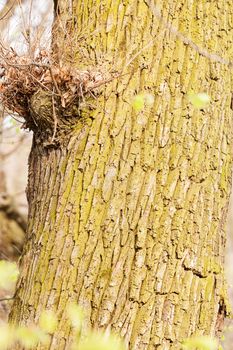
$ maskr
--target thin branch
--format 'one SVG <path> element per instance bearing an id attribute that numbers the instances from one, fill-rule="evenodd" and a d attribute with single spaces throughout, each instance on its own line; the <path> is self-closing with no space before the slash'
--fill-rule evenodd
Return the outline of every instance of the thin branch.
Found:
<path id="1" fill-rule="evenodd" d="M 58 119 L 57 118 L 55 106 L 54 94 L 54 90 L 53 92 L 52 97 L 52 107 L 53 113 L 54 125 L 54 129 L 52 138 L 51 142 L 53 142 L 55 138 L 57 130 Z"/>
<path id="2" fill-rule="evenodd" d="M 167 29 L 175 36 L 181 40 L 184 44 L 188 45 L 192 48 L 202 56 L 210 59 L 211 61 L 221 63 L 230 67 L 232 67 L 233 65 L 233 61 L 231 61 L 220 56 L 214 53 L 209 52 L 207 49 L 203 48 L 200 47 L 189 38 L 187 37 L 183 34 L 169 22 L 165 21 L 159 10 L 154 3 L 153 4 L 151 0 L 144 0 L 145 3 L 151 11 L 154 16 L 160 20 L 163 26 Z"/>
<path id="3" fill-rule="evenodd" d="M 58 87 L 56 80 L 55 80 L 51 66 L 49 66 L 49 67 L 51 78 L 54 84 L 56 91 L 59 96 L 61 96 L 61 92 Z M 54 95 L 54 90 L 53 93 Z"/>
<path id="4" fill-rule="evenodd" d="M 4 298 L 0 298 L 0 302 L 13 300 L 15 297 L 13 296 L 14 297 Z"/>
<path id="5" fill-rule="evenodd" d="M 5 18 L 10 12 L 14 6 L 16 2 L 16 0 L 15 0 L 11 6 L 9 8 L 4 14 L 1 18 L 0 16 L 0 21 L 4 19 L 5 19 Z"/>

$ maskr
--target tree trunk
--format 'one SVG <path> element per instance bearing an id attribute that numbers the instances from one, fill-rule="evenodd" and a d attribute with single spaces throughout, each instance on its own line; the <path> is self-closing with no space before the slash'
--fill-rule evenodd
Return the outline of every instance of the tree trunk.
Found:
<path id="1" fill-rule="evenodd" d="M 225 224 L 231 183 L 232 143 L 231 77 L 229 67 L 224 63 L 232 50 L 232 10 L 230 2 L 221 1 L 217 3 L 165 0 L 156 2 L 156 8 L 148 1 L 73 1 L 73 8 L 66 8 L 67 1 L 60 1 L 60 21 L 54 32 L 54 54 L 64 62 L 72 61 L 79 67 L 121 72 L 121 76 L 104 85 L 97 99 L 90 98 L 80 106 L 81 117 L 66 119 L 66 127 L 57 146 L 45 147 L 43 131 L 36 130 L 29 162 L 29 183 L 28 187 L 29 213 L 28 235 L 21 266 L 21 275 L 10 320 L 24 324 L 36 323 L 43 308 L 57 312 L 59 319 L 58 328 L 47 347 L 38 346 L 38 349 L 69 349 L 73 337 L 65 312 L 68 303 L 75 300 L 85 311 L 86 321 L 83 333 L 89 327 L 109 329 L 123 336 L 129 349 L 180 349 L 180 341 L 194 334 L 217 335 L 227 311 L 223 270 L 225 245 Z M 190 91 L 207 93 L 212 97 L 209 108 L 196 110 L 189 103 L 185 95 Z M 154 95 L 154 104 L 138 112 L 132 105 L 134 95 L 145 92 Z M 40 112 L 36 124 L 40 124 Z"/>

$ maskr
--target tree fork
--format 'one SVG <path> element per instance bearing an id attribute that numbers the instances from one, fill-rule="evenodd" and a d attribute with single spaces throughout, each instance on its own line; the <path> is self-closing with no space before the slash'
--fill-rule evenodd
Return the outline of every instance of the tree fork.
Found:
<path id="1" fill-rule="evenodd" d="M 181 340 L 194 334 L 206 334 L 214 336 L 221 330 L 223 320 L 228 311 L 223 270 L 225 242 L 225 224 L 231 185 L 232 143 L 231 77 L 227 66 L 204 57 L 172 34 L 152 13 L 143 0 L 93 3 L 72 0 L 73 7 L 66 8 L 67 1 L 59 1 L 60 29 L 55 31 L 53 40 L 62 62 L 84 69 L 97 65 L 109 71 L 114 70 L 123 72 L 121 78 L 109 82 L 102 90 L 96 100 L 92 96 L 83 108 L 84 118 L 73 118 L 71 125 L 56 146 L 47 147 L 41 140 L 43 131 L 35 134 L 29 162 L 29 181 L 27 190 L 29 205 L 29 220 L 27 238 L 21 263 L 21 272 L 10 320 L 21 324 L 37 322 L 42 310 L 51 309 L 57 313 L 60 322 L 48 346 L 39 345 L 38 349 L 69 349 L 73 336 L 65 312 L 68 303 L 75 300 L 85 311 L 84 335 L 89 326 L 98 329 L 110 329 L 124 337 L 128 349 L 180 349 Z M 158 5 L 164 18 L 199 45 L 210 51 L 215 48 L 219 55 L 230 55 L 232 30 L 228 25 L 232 12 L 230 3 L 207 4 L 167 1 L 161 1 Z M 213 102 L 204 110 L 195 110 L 185 98 L 190 90 L 208 92 Z M 140 113 L 133 109 L 132 102 L 135 95 L 142 92 L 150 92 L 155 98 L 153 106 L 146 106 Z M 65 40 L 73 46 L 64 45 Z"/>

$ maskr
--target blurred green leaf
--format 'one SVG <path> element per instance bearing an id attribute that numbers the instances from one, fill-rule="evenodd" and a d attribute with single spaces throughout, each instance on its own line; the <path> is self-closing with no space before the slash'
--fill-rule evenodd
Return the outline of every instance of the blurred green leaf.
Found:
<path id="1" fill-rule="evenodd" d="M 154 101 L 154 96 L 152 94 L 146 93 L 142 93 L 140 94 L 139 94 L 134 97 L 132 105 L 134 109 L 138 112 L 139 112 L 144 108 L 145 104 L 149 106 L 153 105 Z"/>
<path id="2" fill-rule="evenodd" d="M 16 263 L 12 263 L 4 260 L 0 260 L 0 288 L 2 288 L 6 290 L 8 290 L 12 289 L 12 288 L 16 282 L 19 274 L 19 271 L 17 266 Z"/>
<path id="3" fill-rule="evenodd" d="M 110 335 L 95 332 L 91 332 L 84 340 L 79 343 L 77 349 L 80 350 L 125 350 L 125 348 L 121 339 L 120 338 L 113 335 L 108 336 Z"/>
<path id="4" fill-rule="evenodd" d="M 57 322 L 58 324 L 57 318 L 54 312 L 50 310 L 47 310 L 43 311 L 40 317 L 39 321 L 39 325 L 41 329 L 49 333 L 54 333 L 57 327 Z"/>
<path id="5" fill-rule="evenodd" d="M 5 350 L 9 348 L 9 347 L 13 345 L 14 341 L 14 337 L 13 335 L 14 331 L 12 327 L 11 327 L 7 324 L 4 324 L 0 325 L 0 350 Z"/>
<path id="6" fill-rule="evenodd" d="M 83 312 L 81 308 L 75 303 L 72 303 L 68 305 L 67 310 L 67 314 L 71 322 L 73 327 L 79 330 L 81 329 L 83 320 Z"/>
<path id="7" fill-rule="evenodd" d="M 215 338 L 207 336 L 196 336 L 198 337 L 193 337 L 188 339 L 183 342 L 183 349 L 186 350 L 217 350 L 218 346 L 218 342 Z"/>
<path id="8" fill-rule="evenodd" d="M 198 93 L 196 94 L 192 92 L 188 94 L 188 98 L 189 100 L 195 108 L 200 109 L 207 107 L 209 105 L 210 101 L 211 100 L 209 95 L 205 93 Z"/>
<path id="9" fill-rule="evenodd" d="M 134 109 L 138 112 L 142 110 L 144 107 L 144 95 L 140 94 L 138 95 L 136 95 L 133 100 L 133 104 L 132 105 Z"/>
<path id="10" fill-rule="evenodd" d="M 44 333 L 46 332 L 44 332 L 38 328 L 34 327 L 30 327 L 22 326 L 16 330 L 16 337 L 19 342 L 27 349 L 33 348 L 35 346 L 39 343 L 43 343 L 44 344 L 48 342 L 49 338 L 50 337 Z"/>
<path id="11" fill-rule="evenodd" d="M 17 125 L 17 123 L 15 119 L 11 117 L 10 118 L 10 123 L 15 126 Z"/>
<path id="12" fill-rule="evenodd" d="M 143 96 L 145 96 L 145 102 L 148 106 L 152 106 L 154 103 L 154 96 L 151 94 L 147 93 Z"/>

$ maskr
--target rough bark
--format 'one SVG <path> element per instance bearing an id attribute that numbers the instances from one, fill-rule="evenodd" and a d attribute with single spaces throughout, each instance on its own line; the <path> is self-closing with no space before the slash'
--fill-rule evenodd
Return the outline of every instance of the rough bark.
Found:
<path id="1" fill-rule="evenodd" d="M 25 324 L 35 323 L 44 308 L 55 310 L 59 318 L 58 328 L 47 347 L 38 346 L 38 349 L 68 349 L 73 336 L 64 310 L 70 301 L 76 301 L 85 309 L 86 327 L 109 328 L 123 336 L 129 349 L 180 349 L 181 340 L 193 334 L 217 335 L 227 311 L 223 270 L 225 241 L 225 222 L 231 184 L 232 144 L 231 76 L 228 65 L 216 62 L 173 35 L 169 26 L 154 16 L 144 1 L 73 1 L 71 17 L 64 1 L 60 1 L 60 15 L 66 24 L 72 40 L 77 40 L 77 33 L 72 37 L 73 29 L 79 28 L 79 40 L 72 53 L 66 51 L 62 58 L 66 62 L 72 58 L 80 67 L 99 66 L 109 69 L 121 71 L 122 75 L 105 86 L 97 100 L 91 99 L 80 107 L 79 117 L 70 119 L 70 127 L 63 130 L 58 146 L 45 147 L 40 132 L 35 133 L 30 159 L 28 194 L 29 206 L 28 235 L 21 266 L 21 275 L 10 320 Z M 232 13 L 231 2 L 221 1 L 216 2 L 156 1 L 165 21 L 175 27 L 199 46 L 226 58 L 230 56 L 232 32 Z M 213 101 L 206 110 L 195 110 L 188 102 L 186 95 L 192 88 L 195 92 L 206 91 Z M 146 106 L 141 112 L 136 112 L 131 105 L 135 94 L 145 91 L 155 95 L 153 107 Z M 58 38 L 56 54 L 62 49 L 62 30 L 57 30 Z M 129 63 L 141 49 L 140 54 Z"/>

